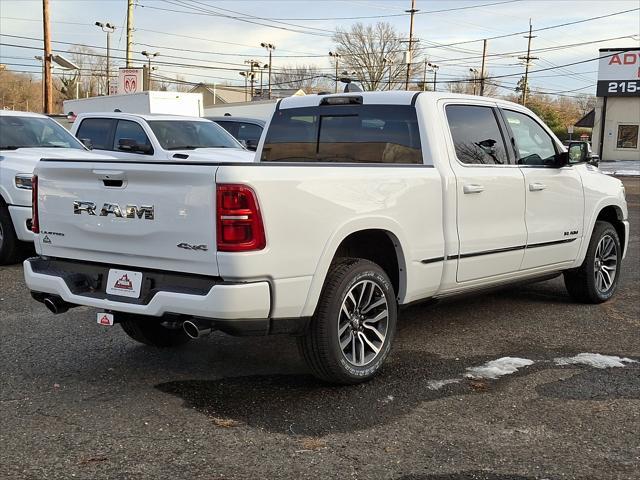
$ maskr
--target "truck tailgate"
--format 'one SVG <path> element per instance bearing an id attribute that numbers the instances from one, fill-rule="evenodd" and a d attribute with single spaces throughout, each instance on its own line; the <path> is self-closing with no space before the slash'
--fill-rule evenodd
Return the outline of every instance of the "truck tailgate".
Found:
<path id="1" fill-rule="evenodd" d="M 154 163 L 103 163 L 80 161 L 40 161 L 35 173 L 38 177 L 38 201 L 40 233 L 36 241 L 40 255 L 119 265 L 217 276 L 215 217 L 215 180 L 216 166 L 190 164 L 187 168 L 178 164 Z"/>

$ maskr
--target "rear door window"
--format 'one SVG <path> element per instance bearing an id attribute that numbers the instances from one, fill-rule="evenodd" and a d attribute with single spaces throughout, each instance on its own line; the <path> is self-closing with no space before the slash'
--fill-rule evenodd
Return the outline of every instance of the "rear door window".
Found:
<path id="1" fill-rule="evenodd" d="M 151 148 L 151 143 L 142 126 L 136 122 L 127 120 L 119 120 L 116 129 L 113 146 L 113 150 L 119 150 L 120 140 L 136 142 L 135 144 Z M 149 154 L 153 153 L 152 150 Z"/>
<path id="2" fill-rule="evenodd" d="M 509 163 L 506 151 L 505 143 L 494 109 L 490 107 L 470 105 L 447 105 L 446 110 L 447 119 L 453 140 L 457 158 L 461 163 L 475 165 L 504 165 Z"/>
<path id="3" fill-rule="evenodd" d="M 267 133 L 262 155 L 262 161 L 364 163 L 423 164 L 418 124 L 415 107 L 407 105 L 320 105 L 322 106 L 278 110 L 274 115 Z"/>
<path id="4" fill-rule="evenodd" d="M 76 134 L 76 137 L 82 140 L 86 139 L 90 140 L 94 149 L 105 150 L 113 150 L 113 144 L 112 140 L 113 134 L 113 128 L 116 120 L 104 118 L 87 118 L 82 121 Z"/>

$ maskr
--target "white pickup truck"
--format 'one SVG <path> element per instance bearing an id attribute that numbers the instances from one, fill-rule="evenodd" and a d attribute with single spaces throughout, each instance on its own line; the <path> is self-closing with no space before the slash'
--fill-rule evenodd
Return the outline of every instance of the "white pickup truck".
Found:
<path id="1" fill-rule="evenodd" d="M 99 308 L 98 323 L 120 323 L 127 335 L 147 345 L 174 346 L 215 329 L 235 334 L 261 335 L 283 333 L 297 335 L 301 352 L 314 375 L 335 383 L 354 383 L 370 379 L 380 368 L 390 350 L 396 327 L 398 306 L 517 282 L 546 279 L 563 273 L 569 294 L 578 301 L 599 303 L 614 295 L 628 242 L 627 208 L 623 184 L 592 167 L 578 143 L 567 152 L 550 130 L 525 107 L 501 100 L 443 93 L 373 92 L 288 98 L 280 102 L 261 139 L 255 163 L 131 162 L 99 165 L 89 160 L 42 160 L 36 170 L 35 230 L 39 256 L 24 263 L 25 279 L 35 298 L 57 313 L 80 304 Z"/>
<path id="2" fill-rule="evenodd" d="M 124 160 L 153 161 L 179 161 L 183 160 L 198 161 L 209 161 L 252 162 L 255 154 L 248 151 L 230 134 L 216 123 L 204 118 L 172 115 L 123 113 L 121 112 L 79 113 L 70 131 L 89 148 L 96 152 L 103 153 Z"/>

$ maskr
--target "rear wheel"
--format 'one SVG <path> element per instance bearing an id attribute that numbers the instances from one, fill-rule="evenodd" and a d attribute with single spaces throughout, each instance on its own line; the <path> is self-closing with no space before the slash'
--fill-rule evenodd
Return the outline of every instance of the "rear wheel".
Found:
<path id="1" fill-rule="evenodd" d="M 619 276 L 619 270 L 622 252 L 618 235 L 614 227 L 609 222 L 598 221 L 595 226 L 583 264 L 579 268 L 565 272 L 564 277 L 565 285 L 569 293 L 575 300 L 585 303 L 601 303 L 612 297 L 617 287 Z"/>
<path id="2" fill-rule="evenodd" d="M 22 253 L 22 243 L 18 240 L 8 209 L 0 199 L 0 265 L 16 263 Z"/>
<path id="3" fill-rule="evenodd" d="M 389 353 L 395 333 L 397 316 L 396 300 L 391 282 L 385 272 L 376 264 L 364 259 L 341 259 L 331 266 L 314 316 L 305 335 L 298 338 L 299 348 L 306 362 L 314 375 L 321 379 L 332 383 L 353 384 L 367 381 L 377 374 Z"/>
<path id="4" fill-rule="evenodd" d="M 175 347 L 187 343 L 190 339 L 178 323 L 163 322 L 159 319 L 151 317 L 119 313 L 117 318 L 124 332 L 131 338 L 143 344 L 158 347 Z"/>

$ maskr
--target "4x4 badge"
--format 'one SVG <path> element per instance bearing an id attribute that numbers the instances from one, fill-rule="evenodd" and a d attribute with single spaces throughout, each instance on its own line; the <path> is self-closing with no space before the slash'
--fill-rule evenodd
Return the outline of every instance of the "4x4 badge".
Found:
<path id="1" fill-rule="evenodd" d="M 208 248 L 206 244 L 202 244 L 194 245 L 183 242 L 176 245 L 178 246 L 176 247 L 188 250 L 201 251 L 208 251 Z"/>

